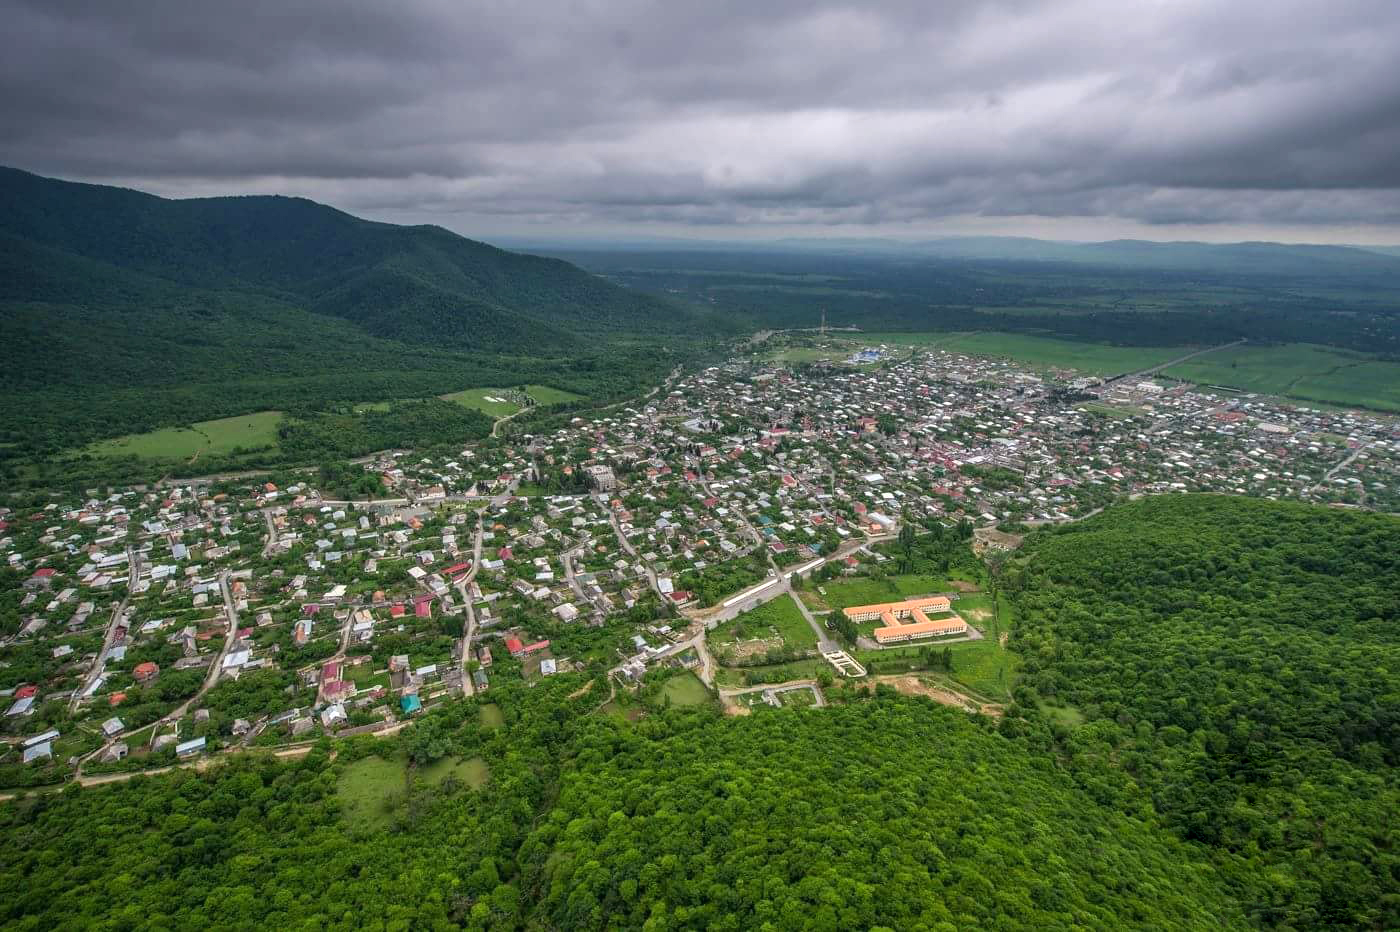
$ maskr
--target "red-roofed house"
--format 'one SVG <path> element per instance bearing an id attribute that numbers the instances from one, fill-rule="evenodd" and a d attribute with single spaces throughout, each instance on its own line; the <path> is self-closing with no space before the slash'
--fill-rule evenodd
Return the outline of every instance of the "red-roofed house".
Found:
<path id="1" fill-rule="evenodd" d="M 505 645 L 511 656 L 518 657 L 523 655 L 523 644 L 517 637 L 510 637 L 505 639 Z"/>
<path id="2" fill-rule="evenodd" d="M 417 601 L 414 606 L 414 612 L 416 617 L 421 618 L 432 618 L 432 604 L 431 600 Z"/>
<path id="3" fill-rule="evenodd" d="M 402 618 L 405 612 L 405 606 L 401 603 L 396 603 L 391 605 L 389 610 L 392 618 Z"/>
<path id="4" fill-rule="evenodd" d="M 527 655 L 542 650 L 547 649 L 550 645 L 550 640 L 543 640 L 524 646 L 521 650 L 522 655 Z"/>
<path id="5" fill-rule="evenodd" d="M 45 567 L 36 570 L 26 581 L 23 585 L 27 588 L 33 588 L 40 587 L 49 588 L 52 584 L 53 578 L 56 574 L 56 570 L 50 567 Z"/>
<path id="6" fill-rule="evenodd" d="M 331 702 L 339 701 L 354 695 L 355 691 L 354 683 L 350 681 L 335 680 L 323 683 L 322 691 L 325 699 Z"/>
<path id="7" fill-rule="evenodd" d="M 133 675 L 136 680 L 141 683 L 145 683 L 155 678 L 159 672 L 159 667 L 155 662 L 147 661 L 136 666 L 133 671 Z"/>

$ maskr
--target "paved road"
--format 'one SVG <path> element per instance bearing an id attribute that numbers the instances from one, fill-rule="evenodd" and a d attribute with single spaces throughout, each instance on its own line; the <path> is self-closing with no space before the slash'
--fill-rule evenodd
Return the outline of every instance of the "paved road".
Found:
<path id="1" fill-rule="evenodd" d="M 614 511 L 608 507 L 609 519 L 620 546 L 635 560 L 641 564 L 650 586 L 664 604 L 670 604 L 668 597 L 660 590 L 657 576 L 654 570 L 642 560 L 636 549 L 627 538 Z"/>
<path id="2" fill-rule="evenodd" d="M 586 547 L 582 544 L 561 553 L 561 562 L 564 569 L 566 581 L 579 600 L 585 603 L 589 601 L 585 595 L 581 585 L 576 578 L 573 560 L 576 554 L 581 554 Z"/>
<path id="3" fill-rule="evenodd" d="M 866 548 L 871 544 L 895 539 L 896 535 L 887 534 L 846 541 L 828 556 L 804 563 L 771 576 L 739 594 L 747 593 L 744 598 L 729 597 L 712 608 L 687 612 L 687 616 L 708 622 L 722 623 L 790 591 L 789 577 L 801 567 L 805 573 L 813 573 L 829 562 L 843 559 L 853 553 Z M 824 638 L 825 634 L 819 634 L 819 638 Z"/>
<path id="4" fill-rule="evenodd" d="M 177 721 L 216 684 L 221 673 L 223 660 L 230 650 L 237 637 L 239 622 L 228 585 L 228 572 L 220 576 L 219 582 L 229 623 L 229 630 L 219 654 L 214 658 L 209 672 L 199 690 L 189 699 L 159 719 L 152 725 L 129 729 L 108 739 L 99 747 L 82 758 L 74 774 L 75 781 L 82 782 L 82 765 L 101 754 L 113 744 L 125 740 L 140 731 L 150 728 L 152 741 L 163 726 Z"/>
<path id="5" fill-rule="evenodd" d="M 714 688 L 715 662 L 709 651 L 705 638 L 706 630 L 703 626 L 699 626 L 686 638 L 669 646 L 650 658 L 649 662 L 666 659 L 681 653 L 688 649 L 695 648 L 700 663 L 697 674 L 706 685 Z M 610 677 L 621 669 L 620 665 L 610 671 Z"/>
<path id="6" fill-rule="evenodd" d="M 141 560 L 140 553 L 129 546 L 125 549 L 128 556 L 128 583 L 126 592 L 114 609 L 105 633 L 103 644 L 79 687 L 74 693 L 70 701 L 70 712 L 76 709 L 81 700 L 82 695 L 104 670 L 107 655 L 112 647 L 117 629 L 125 618 L 131 596 L 140 574 Z"/>
<path id="7" fill-rule="evenodd" d="M 463 603 L 465 616 L 463 629 L 462 650 L 460 661 L 463 693 L 465 697 L 475 696 L 475 687 L 468 668 L 471 659 L 471 643 L 475 632 L 476 622 L 474 606 L 469 593 L 469 587 L 476 575 L 480 565 L 484 531 L 484 513 L 486 505 L 477 511 L 477 526 L 474 538 L 472 563 L 468 571 L 456 584 Z"/>
<path id="8" fill-rule="evenodd" d="M 214 659 L 203 684 L 194 696 L 159 720 L 152 734 L 159 730 L 159 726 L 178 720 L 211 689 L 216 685 L 222 672 L 222 664 L 236 640 L 240 624 L 228 583 L 228 573 L 224 572 L 219 579 L 219 583 L 224 602 L 229 625 L 228 633 L 218 654 Z"/>
<path id="9" fill-rule="evenodd" d="M 262 549 L 261 554 L 266 559 L 276 542 L 276 534 L 271 513 L 273 509 L 262 509 L 262 514 L 264 518 L 267 531 L 267 539 Z"/>
<path id="10" fill-rule="evenodd" d="M 1329 481 L 1341 470 L 1356 460 L 1371 444 L 1367 442 L 1360 445 L 1349 453 L 1345 458 L 1326 471 L 1321 479 L 1311 487 L 1310 491 L 1316 491 Z"/>
<path id="11" fill-rule="evenodd" d="M 831 640 L 827 635 L 825 626 L 815 618 L 797 593 L 793 591 L 789 580 L 785 588 L 792 594 L 793 600 L 797 605 L 801 614 L 815 633 L 818 640 L 818 649 L 824 653 L 843 649 L 842 646 Z"/>

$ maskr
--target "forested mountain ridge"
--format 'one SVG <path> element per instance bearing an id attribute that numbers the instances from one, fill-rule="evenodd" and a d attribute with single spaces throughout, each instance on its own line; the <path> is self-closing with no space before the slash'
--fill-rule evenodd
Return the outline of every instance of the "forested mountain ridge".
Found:
<path id="1" fill-rule="evenodd" d="M 1068 703 L 1088 719 L 1065 743 L 1080 765 L 1122 769 L 1150 793 L 1158 811 L 1182 836 L 1217 850 L 1257 922 L 1270 926 L 1394 927 L 1400 920 L 1400 839 L 1395 818 L 1400 802 L 1400 522 L 1389 516 L 1224 496 L 1165 496 L 1117 506 L 1091 519 L 1035 536 L 1005 574 L 1019 612 L 1012 645 L 1023 656 L 1023 703 Z"/>
<path id="2" fill-rule="evenodd" d="M 305 199 L 260 196 L 169 200 L 131 190 L 53 180 L 0 167 L 0 343 L 4 348 L 0 452 L 5 458 L 46 456 L 79 448 L 87 441 L 261 410 L 305 409 L 340 403 L 431 396 L 470 387 L 548 383 L 594 399 L 617 397 L 658 382 L 680 353 L 729 330 L 705 313 L 613 284 L 561 260 L 512 253 L 430 226 L 405 227 L 366 221 Z"/>
<path id="3" fill-rule="evenodd" d="M 363 220 L 303 198 L 252 196 L 170 200 L 130 190 L 50 180 L 13 169 L 0 169 L 0 232 L 54 251 L 200 289 L 249 291 L 357 322 L 378 335 L 413 333 L 420 342 L 432 338 L 465 348 L 509 349 L 500 342 L 506 336 L 536 346 L 582 335 L 582 329 L 634 332 L 685 330 L 693 315 L 670 308 L 654 298 L 620 288 L 561 260 L 512 253 L 430 226 L 407 227 Z M 37 300 L 37 281 L 12 281 L 0 297 L 9 300 Z M 458 326 L 444 310 L 458 304 L 468 312 L 471 327 Z M 30 279 L 43 280 L 45 267 L 32 267 Z M 501 326 L 490 317 L 522 318 Z M 413 332 L 400 317 L 421 327 Z"/>

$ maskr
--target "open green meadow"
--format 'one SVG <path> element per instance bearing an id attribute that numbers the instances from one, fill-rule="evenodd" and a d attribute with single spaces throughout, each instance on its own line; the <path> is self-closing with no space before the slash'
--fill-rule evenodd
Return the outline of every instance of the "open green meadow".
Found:
<path id="1" fill-rule="evenodd" d="M 784 663 L 741 668 L 719 667 L 716 671 L 716 681 L 718 685 L 728 687 L 737 687 L 767 683 L 778 683 L 801 679 L 815 679 L 823 672 L 830 672 L 834 669 L 826 660 L 818 658 L 812 658 Z"/>
<path id="2" fill-rule="evenodd" d="M 1285 344 L 1274 346 L 1240 346 L 1218 351 L 1169 368 L 1163 374 L 1170 377 L 1206 385 L 1218 385 L 1261 394 L 1284 396 L 1339 405 L 1361 406 L 1381 410 L 1400 411 L 1400 363 L 1382 361 L 1364 354 L 1306 344 Z"/>
<path id="3" fill-rule="evenodd" d="M 372 755 L 346 765 L 337 782 L 337 794 L 341 802 L 343 816 L 349 822 L 361 828 L 379 830 L 386 829 L 392 818 L 394 808 L 406 787 L 406 762 L 402 760 L 386 760 Z"/>
<path id="4" fill-rule="evenodd" d="M 663 696 L 670 700 L 671 704 L 677 706 L 700 705 L 709 701 L 711 697 L 709 691 L 699 679 L 692 673 L 686 672 L 668 679 L 663 686 Z"/>
<path id="5" fill-rule="evenodd" d="M 483 705 L 479 708 L 479 719 L 482 727 L 488 729 L 493 729 L 501 727 L 505 724 L 504 716 L 502 711 L 498 705 L 492 703 Z"/>
<path id="6" fill-rule="evenodd" d="M 511 390 L 496 388 L 473 388 L 441 396 L 445 400 L 457 403 L 465 407 L 474 408 L 494 417 L 504 417 L 515 413 L 523 407 L 507 399 L 502 393 Z M 539 385 L 526 385 L 526 393 L 540 405 L 546 405 L 572 401 L 582 400 L 583 396 L 549 386 Z"/>
<path id="7" fill-rule="evenodd" d="M 716 628 L 709 637 L 709 641 L 716 646 L 724 646 L 741 639 L 764 638 L 772 637 L 775 632 L 788 647 L 807 648 L 815 647 L 817 640 L 815 633 L 805 619 L 790 595 L 785 594 L 761 605 Z"/>
<path id="8" fill-rule="evenodd" d="M 140 434 L 134 434 L 94 443 L 82 451 L 94 456 L 135 456 L 146 459 L 188 459 L 198 454 L 229 454 L 240 448 L 248 449 L 275 445 L 278 440 L 277 428 L 283 414 L 277 411 L 266 411 L 241 416 L 198 422 L 187 428 L 165 428 Z"/>
<path id="9" fill-rule="evenodd" d="M 952 591 L 952 584 L 947 580 L 931 576 L 913 574 L 892 576 L 877 580 L 867 577 L 853 577 L 834 580 L 822 583 L 819 590 L 815 587 L 804 590 L 801 596 L 810 608 L 817 611 L 836 610 L 856 605 L 882 603 L 935 593 Z"/>
<path id="10" fill-rule="evenodd" d="M 419 771 L 422 781 L 431 786 L 439 786 L 450 778 L 475 790 L 484 786 L 489 778 L 489 766 L 484 759 L 477 757 L 462 759 L 444 757 L 433 762 Z"/>

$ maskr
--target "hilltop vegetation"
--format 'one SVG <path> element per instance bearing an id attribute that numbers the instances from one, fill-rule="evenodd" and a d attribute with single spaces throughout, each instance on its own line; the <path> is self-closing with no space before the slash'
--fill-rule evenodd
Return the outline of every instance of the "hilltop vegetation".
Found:
<path id="1" fill-rule="evenodd" d="M 1067 749 L 1085 768 L 1120 769 L 1150 793 L 1157 810 L 1181 836 L 1215 849 L 1255 920 L 1265 925 L 1391 927 L 1400 922 L 1400 837 L 1394 816 L 1400 809 L 1400 555 L 1400 521 L 1385 516 L 1239 498 L 1185 496 L 1149 499 L 1109 509 L 1091 520 L 1031 538 L 1024 558 L 1008 568 L 1005 586 L 1015 594 L 1019 620 L 1011 645 L 1023 655 L 1022 682 L 1040 699 L 1080 710 L 1089 722 L 1067 741 Z"/>
<path id="2" fill-rule="evenodd" d="M 1131 926 L 1159 928 L 1240 927 L 1241 917 L 1215 871 L 1140 813 L 1122 814 L 1099 804 L 1047 758 L 953 711 L 893 695 L 820 712 L 780 711 L 734 721 L 709 707 L 654 709 L 637 725 L 594 712 L 598 696 L 567 699 L 579 680 L 563 677 L 533 689 L 492 690 L 504 727 L 482 727 L 472 702 L 433 712 L 398 739 L 350 743 L 333 762 L 323 750 L 291 763 L 246 756 L 206 774 L 190 771 L 6 806 L 0 813 L 7 844 L 0 848 L 3 917 L 11 928 L 189 926 L 364 928 L 382 923 L 417 927 L 798 929 Z M 465 777 L 453 777 L 459 760 L 473 764 Z"/>

